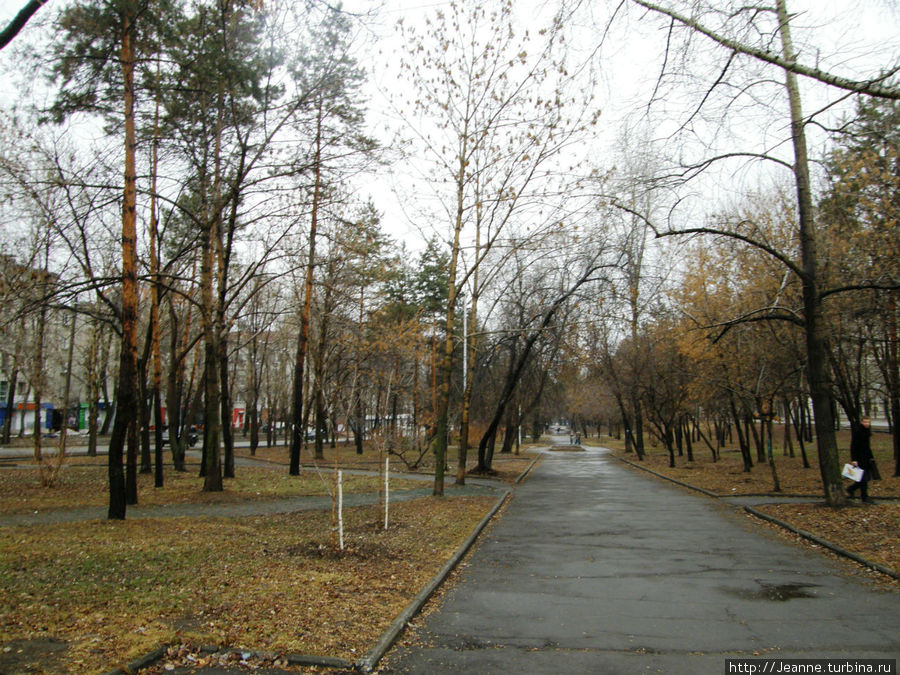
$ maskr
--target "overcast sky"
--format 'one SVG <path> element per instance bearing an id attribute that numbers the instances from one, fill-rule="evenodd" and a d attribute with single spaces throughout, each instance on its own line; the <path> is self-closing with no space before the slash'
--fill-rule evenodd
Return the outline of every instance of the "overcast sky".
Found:
<path id="1" fill-rule="evenodd" d="M 655 85 L 663 55 L 662 48 L 666 37 L 665 22 L 656 16 L 645 17 L 632 6 L 614 24 L 602 50 L 595 55 L 603 75 L 596 98 L 603 111 L 598 133 L 596 154 L 599 162 L 612 155 L 609 143 L 620 135 L 623 124 L 647 123 L 644 132 L 666 145 L 669 124 L 673 124 L 678 115 L 696 104 L 698 91 L 667 89 L 658 111 L 645 118 L 646 104 Z M 793 22 L 794 37 L 805 63 L 816 64 L 849 76 L 864 76 L 900 60 L 900 29 L 897 0 L 789 0 L 789 8 L 798 15 Z M 355 12 L 380 7 L 377 17 L 367 23 L 359 61 L 370 73 L 370 122 L 384 140 L 389 140 L 388 126 L 397 129 L 400 123 L 390 112 L 385 99 L 408 85 L 398 79 L 397 61 L 403 48 L 394 26 L 401 17 L 407 23 L 421 23 L 424 17 L 450 4 L 449 0 L 345 0 L 344 7 Z M 385 170 L 360 188 L 373 196 L 395 236 L 412 241 L 419 233 L 404 220 L 397 198 L 391 194 L 392 182 Z M 571 46 L 582 57 L 595 52 L 600 26 L 617 2 L 585 1 L 592 14 L 581 13 Z M 767 113 L 757 111 L 731 131 L 733 138 L 771 149 L 785 130 L 784 120 L 766 118 Z M 556 4 L 542 0 L 518 0 L 513 5 L 525 24 L 538 25 L 534 17 Z M 11 74 L 16 72 L 10 47 L 0 53 L 0 95 L 7 99 L 16 93 L 10 90 Z M 804 106 L 808 114 L 836 97 L 835 92 L 808 86 Z M 26 0 L 0 0 L 0 24 L 5 25 L 24 4 Z M 28 25 L 17 40 L 28 41 L 36 26 Z M 812 153 L 822 148 L 824 137 L 813 135 Z M 397 171 L 393 181 L 403 181 L 403 172 Z M 668 108 L 672 114 L 671 120 L 659 112 Z M 61 0 L 51 0 L 42 13 Z M 781 78 L 773 68 L 771 78 Z M 773 107 L 784 104 L 773 100 Z"/>
<path id="2" fill-rule="evenodd" d="M 596 97 L 603 114 L 598 130 L 596 156 L 598 162 L 617 163 L 615 143 L 625 126 L 645 125 L 640 133 L 649 135 L 663 147 L 669 145 L 669 133 L 698 102 L 704 90 L 693 88 L 663 88 L 664 98 L 646 115 L 648 102 L 654 89 L 664 56 L 667 23 L 657 16 L 648 16 L 632 6 L 620 13 L 595 60 L 602 75 Z M 789 8 L 795 15 L 792 26 L 795 45 L 800 51 L 802 61 L 850 77 L 865 77 L 900 60 L 900 3 L 893 0 L 789 0 Z M 364 63 L 372 70 L 373 100 L 373 120 L 377 125 L 379 112 L 384 109 L 379 98 L 407 85 L 397 80 L 396 55 L 403 48 L 392 27 L 401 16 L 406 23 L 421 22 L 423 17 L 449 5 L 449 1 L 383 0 L 380 18 L 372 27 L 384 40 L 380 53 Z M 761 109 L 751 110 L 729 130 L 709 128 L 721 142 L 740 146 L 742 150 L 776 152 L 790 160 L 787 138 L 786 97 L 780 87 L 772 87 L 772 100 L 763 100 Z M 580 13 L 571 46 L 582 57 L 595 53 L 601 26 L 605 25 L 610 11 L 620 3 L 591 0 L 582 4 L 591 12 Z M 746 167 L 722 180 L 711 181 L 716 199 L 726 200 L 746 189 L 756 189 L 770 167 Z M 840 98 L 840 93 L 804 81 L 804 110 L 808 115 Z M 528 19 L 552 4 L 538 0 L 520 0 L 512 6 Z M 810 150 L 815 156 L 823 153 L 827 139 L 817 128 L 810 128 Z M 374 4 L 365 0 L 346 1 L 348 8 L 368 8 Z M 849 100 L 831 110 L 830 119 L 852 107 Z M 783 75 L 771 67 L 766 76 L 782 82 Z M 695 45 L 708 48 L 712 43 L 701 38 Z M 382 195 L 381 204 L 389 205 L 390 201 Z"/>

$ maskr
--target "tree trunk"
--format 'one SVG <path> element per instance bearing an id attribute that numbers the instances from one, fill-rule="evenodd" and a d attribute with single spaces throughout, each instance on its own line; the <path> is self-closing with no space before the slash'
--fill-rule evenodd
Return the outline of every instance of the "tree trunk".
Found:
<path id="1" fill-rule="evenodd" d="M 479 270 L 477 266 L 473 273 L 471 305 L 465 326 L 463 338 L 466 348 L 466 356 L 464 365 L 466 376 L 462 404 L 456 480 L 456 485 L 464 485 L 467 471 L 469 439 L 469 427 L 476 358 L 476 342 L 472 335 L 477 329 L 477 306 L 480 295 L 479 282 Z M 477 207 L 475 260 L 479 259 L 481 244 L 480 232 L 481 220 L 481 203 Z M 466 313 L 466 307 L 461 310 Z"/>
<path id="2" fill-rule="evenodd" d="M 232 424 L 233 408 L 231 399 L 228 368 L 229 359 L 227 351 L 228 337 L 224 332 L 224 316 L 220 316 L 217 322 L 217 334 L 219 334 L 218 357 L 220 396 L 221 421 L 222 427 L 221 431 L 224 451 L 224 478 L 235 478 L 233 425 Z"/>
<path id="3" fill-rule="evenodd" d="M 314 443 L 314 452 L 316 460 L 324 460 L 324 442 L 327 435 L 327 415 L 324 395 L 317 381 L 315 388 L 314 406 L 315 404 L 314 419 L 315 436 Z"/>
<path id="4" fill-rule="evenodd" d="M 217 351 L 213 340 L 205 345 L 204 392 L 204 423 L 203 462 L 204 492 L 219 492 L 224 490 L 221 455 L 219 451 L 219 434 L 221 403 L 219 399 L 219 376 L 217 368 Z"/>
<path id="5" fill-rule="evenodd" d="M 634 417 L 634 446 L 639 462 L 643 460 L 645 455 L 645 451 L 643 427 L 643 415 L 642 404 L 639 396 L 635 395 L 633 399 Z"/>
<path id="6" fill-rule="evenodd" d="M 900 431 L 897 426 L 900 422 L 900 345 L 898 339 L 898 305 L 895 295 L 890 298 L 887 320 L 888 328 L 888 343 L 886 351 L 886 368 L 889 399 L 890 403 L 890 415 L 893 449 L 893 456 L 895 461 L 894 476 L 900 476 Z"/>
<path id="7" fill-rule="evenodd" d="M 676 420 L 673 431 L 674 435 L 675 443 L 679 457 L 684 457 L 684 448 L 683 429 L 680 421 Z"/>
<path id="8" fill-rule="evenodd" d="M 667 449 L 669 457 L 669 468 L 675 468 L 676 465 L 675 460 L 675 451 L 673 439 L 673 431 L 669 423 L 663 423 L 663 441 Z"/>
<path id="9" fill-rule="evenodd" d="M 147 362 L 146 353 L 139 363 L 138 371 L 139 375 L 138 382 L 140 403 L 138 412 L 140 423 L 139 427 L 140 433 L 140 474 L 152 474 L 153 466 L 150 445 L 150 426 L 152 410 L 152 397 L 147 389 Z M 153 329 L 152 325 L 147 328 L 150 333 Z M 150 343 L 148 340 L 148 348 Z"/>
<path id="10" fill-rule="evenodd" d="M 136 180 L 134 98 L 134 56 L 132 46 L 132 30 L 131 17 L 126 13 L 123 18 L 121 52 L 124 92 L 125 148 L 125 165 L 122 216 L 122 307 L 121 321 L 122 330 L 119 373 L 115 420 L 110 438 L 108 455 L 109 499 L 108 519 L 124 519 L 126 514 L 126 483 L 122 465 L 123 453 L 130 429 L 134 427 L 136 406 L 137 350 L 137 306 L 138 302 L 136 236 Z"/>
<path id="11" fill-rule="evenodd" d="M 794 451 L 793 440 L 790 431 L 790 410 L 789 412 L 790 402 L 786 395 L 782 400 L 782 407 L 784 411 L 784 419 L 782 420 L 783 434 L 783 456 L 794 457 Z"/>
<path id="12" fill-rule="evenodd" d="M 361 393 L 358 389 L 355 396 L 354 409 L 354 415 L 355 423 L 353 426 L 354 441 L 357 455 L 363 455 L 363 446 L 365 435 L 365 420 Z"/>
<path id="13" fill-rule="evenodd" d="M 166 403 L 166 423 L 168 430 L 170 450 L 172 454 L 173 464 L 176 471 L 185 471 L 184 457 L 180 457 L 177 439 L 177 433 L 181 425 L 182 390 L 183 372 L 178 356 L 178 332 L 174 309 L 170 306 L 169 370 L 167 376 Z"/>
<path id="14" fill-rule="evenodd" d="M 300 455 L 304 440 L 305 428 L 303 409 L 303 394 L 305 362 L 308 345 L 313 284 L 313 276 L 321 181 L 322 111 L 320 103 L 317 122 L 316 149 L 314 163 L 315 174 L 308 247 L 308 257 L 304 290 L 304 304 L 301 316 L 301 323 L 297 346 L 294 373 L 293 396 L 293 429 L 290 452 L 290 462 L 289 471 L 290 475 L 300 475 Z"/>
<path id="15" fill-rule="evenodd" d="M 504 432 L 504 436 L 503 443 L 501 447 L 501 454 L 511 454 L 512 452 L 516 436 L 516 431 L 517 427 L 512 419 L 512 415 L 508 415 Z"/>
<path id="16" fill-rule="evenodd" d="M 757 463 L 762 464 L 766 462 L 766 456 L 764 444 L 765 428 L 764 420 L 760 420 L 760 428 L 758 430 L 750 414 L 745 417 L 745 427 L 748 433 L 748 441 L 751 434 L 757 451 Z"/>
<path id="17" fill-rule="evenodd" d="M 259 394 L 259 379 L 256 363 L 257 353 L 255 348 L 256 342 L 255 336 L 252 343 L 254 343 L 253 354 L 250 364 L 252 380 L 251 385 L 250 401 L 248 403 L 248 420 L 250 435 L 250 452 L 251 456 L 255 456 L 259 445 Z"/>
<path id="18" fill-rule="evenodd" d="M 4 421 L 2 435 L 2 442 L 9 445 L 11 437 L 12 420 L 14 413 L 15 397 L 18 375 L 18 364 L 15 362 L 10 373 L 9 385 L 7 393 L 6 406 L 6 415 Z"/>
<path id="19" fill-rule="evenodd" d="M 150 318 L 151 334 L 152 379 L 151 384 L 151 401 L 155 432 L 154 437 L 154 487 L 160 488 L 164 487 L 163 456 L 163 420 L 161 394 L 162 384 L 162 368 L 160 334 L 160 298 L 161 284 L 159 274 L 157 196 L 159 117 L 160 102 L 157 96 L 154 117 L 154 130 L 151 165 L 151 195 L 149 233 L 151 288 Z"/>
<path id="20" fill-rule="evenodd" d="M 685 441 L 687 457 L 687 461 L 693 463 L 694 459 L 693 452 L 693 439 L 692 435 L 693 431 L 692 425 L 692 421 L 690 417 L 685 417 L 682 422 L 683 426 L 683 432 L 685 437 Z"/>
<path id="21" fill-rule="evenodd" d="M 732 395 L 729 395 L 730 405 L 735 427 L 738 435 L 740 450 L 743 461 L 743 468 L 744 472 L 750 472 L 753 465 L 750 453 L 749 445 L 746 441 L 741 428 L 741 420 L 739 415 Z"/>
<path id="22" fill-rule="evenodd" d="M 804 120 L 796 74 L 786 70 L 785 75 L 791 114 L 791 133 L 795 159 L 794 171 L 799 211 L 799 236 L 803 271 L 802 286 L 805 326 L 808 378 L 815 417 L 819 462 L 826 503 L 831 506 L 839 506 L 846 503 L 840 471 L 826 366 L 827 358 L 827 330 L 822 314 L 821 297 L 819 293 L 819 266 L 816 227 L 809 176 L 808 157 Z M 776 0 L 783 53 L 787 62 L 795 62 L 796 58 L 792 44 L 786 0 Z"/>

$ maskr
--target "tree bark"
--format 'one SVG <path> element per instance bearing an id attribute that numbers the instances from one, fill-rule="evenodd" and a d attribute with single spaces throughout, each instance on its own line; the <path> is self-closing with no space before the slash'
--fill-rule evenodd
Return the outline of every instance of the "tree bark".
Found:
<path id="1" fill-rule="evenodd" d="M 300 475 L 300 456 L 305 434 L 305 420 L 303 412 L 303 395 L 305 362 L 308 346 L 312 295 L 313 289 L 313 277 L 321 184 L 322 118 L 323 112 L 320 102 L 317 119 L 317 128 L 314 167 L 315 175 L 308 247 L 308 256 L 304 289 L 304 303 L 301 315 L 301 324 L 297 344 L 293 388 L 293 428 L 291 440 L 289 474 Z"/>
<path id="2" fill-rule="evenodd" d="M 791 119 L 791 134 L 795 157 L 794 172 L 798 202 L 799 234 L 802 264 L 802 291 L 807 358 L 807 372 L 814 412 L 820 470 L 826 503 L 831 506 L 839 506 L 846 503 L 839 466 L 831 397 L 826 370 L 827 356 L 827 333 L 822 314 L 822 301 L 819 291 L 819 265 L 816 227 L 810 183 L 805 126 L 796 74 L 785 68 L 785 79 L 789 100 Z M 789 19 L 785 0 L 776 0 L 784 60 L 794 64 L 796 60 L 791 38 Z"/>
<path id="3" fill-rule="evenodd" d="M 134 57 L 132 43 L 132 17 L 126 13 L 123 18 L 121 46 L 121 58 L 124 90 L 125 164 L 122 216 L 122 303 L 121 324 L 122 328 L 119 375 L 115 417 L 108 452 L 109 500 L 108 519 L 124 519 L 126 515 L 126 482 L 122 464 L 124 448 L 134 424 L 134 415 L 136 408 L 138 287 L 137 282 L 136 228 L 136 180 L 134 98 Z"/>

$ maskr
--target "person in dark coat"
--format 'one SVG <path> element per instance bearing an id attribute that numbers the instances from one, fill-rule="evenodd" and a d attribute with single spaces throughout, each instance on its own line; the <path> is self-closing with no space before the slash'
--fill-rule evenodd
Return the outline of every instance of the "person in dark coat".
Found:
<path id="1" fill-rule="evenodd" d="M 853 496 L 855 490 L 859 488 L 861 498 L 864 503 L 871 503 L 868 494 L 868 484 L 871 476 L 872 466 L 874 460 L 870 444 L 871 433 L 869 417 L 863 417 L 858 425 L 853 425 L 851 432 L 851 440 L 850 447 L 851 463 L 863 470 L 862 480 L 853 484 L 847 488 L 847 496 Z"/>

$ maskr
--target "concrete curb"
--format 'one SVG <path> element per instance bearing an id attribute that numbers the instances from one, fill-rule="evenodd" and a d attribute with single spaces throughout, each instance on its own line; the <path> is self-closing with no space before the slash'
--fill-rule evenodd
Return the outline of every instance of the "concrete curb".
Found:
<path id="1" fill-rule="evenodd" d="M 615 459 L 627 465 L 651 474 L 657 477 L 680 486 L 703 494 L 712 498 L 719 499 L 723 496 L 713 492 L 672 478 L 626 459 L 620 457 L 612 456 Z"/>
<path id="2" fill-rule="evenodd" d="M 744 505 L 744 511 L 754 516 L 783 528 L 833 552 L 900 581 L 900 574 L 889 567 L 870 561 L 852 552 L 807 531 L 795 527 L 779 519 L 762 512 L 752 506 Z"/>
<path id="3" fill-rule="evenodd" d="M 508 491 L 498 499 L 491 511 L 485 516 L 472 533 L 430 582 L 414 597 L 412 601 L 395 619 L 370 652 L 355 664 L 357 670 L 364 673 L 371 673 L 378 663 L 392 646 L 411 619 L 415 616 L 472 547 L 481 533 L 507 500 L 511 497 L 513 491 Z"/>
<path id="4" fill-rule="evenodd" d="M 131 662 L 124 668 L 117 668 L 110 671 L 105 675 L 129 675 L 137 672 L 142 669 L 150 666 L 164 656 L 168 648 L 168 645 L 163 645 L 139 658 Z"/>
<path id="5" fill-rule="evenodd" d="M 520 484 L 531 472 L 536 465 L 543 457 L 539 455 L 534 457 L 532 461 L 526 469 L 515 479 L 514 484 Z"/>
<path id="6" fill-rule="evenodd" d="M 900 574 L 890 568 L 868 560 L 850 551 L 836 545 L 811 533 L 795 527 L 774 517 L 764 513 L 749 505 L 743 505 L 744 511 L 754 516 L 788 530 L 833 552 L 900 581 Z M 672 483 L 703 494 L 712 498 L 724 501 L 732 497 L 731 495 L 721 495 L 672 478 L 620 457 L 615 458 L 630 466 L 641 470 Z M 767 495 L 762 496 L 777 498 L 777 495 Z"/>
<path id="7" fill-rule="evenodd" d="M 410 604 L 395 619 L 368 654 L 357 662 L 355 666 L 358 671 L 365 673 L 372 672 L 412 619 L 419 613 L 426 602 L 442 584 L 472 547 L 485 528 L 514 492 L 510 488 L 498 500 L 456 552 L 428 584 L 415 596 Z M 514 485 L 520 484 L 530 473 L 541 459 L 541 455 L 537 455 L 515 480 Z"/>
<path id="8" fill-rule="evenodd" d="M 298 654 L 284 654 L 246 649 L 230 648 L 223 649 L 217 646 L 201 646 L 198 651 L 203 654 L 240 655 L 242 659 L 257 658 L 271 660 L 282 659 L 292 666 L 324 667 L 348 671 L 353 670 L 355 664 L 340 658 Z M 163 645 L 127 665 L 125 668 L 117 668 L 104 675 L 132 675 L 164 658 L 170 645 Z"/>

